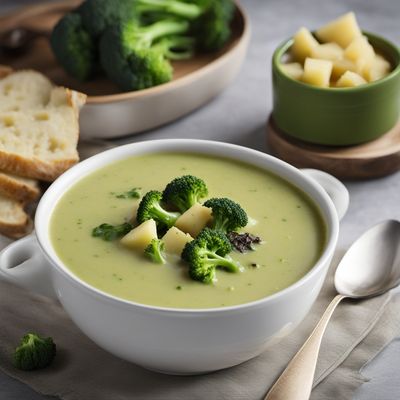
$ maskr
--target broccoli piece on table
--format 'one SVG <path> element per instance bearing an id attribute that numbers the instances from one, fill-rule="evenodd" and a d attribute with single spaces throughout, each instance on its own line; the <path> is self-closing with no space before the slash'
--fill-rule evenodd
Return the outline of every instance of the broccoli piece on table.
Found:
<path id="1" fill-rule="evenodd" d="M 95 45 L 92 38 L 84 28 L 82 24 L 81 16 L 76 13 L 71 13 L 64 16 L 53 29 L 50 40 L 51 46 L 55 56 L 59 62 L 70 75 L 81 81 L 89 79 L 93 73 L 96 61 L 96 52 Z"/>
<path id="2" fill-rule="evenodd" d="M 193 52 L 194 42 L 192 38 L 175 36 L 186 32 L 190 26 L 186 21 L 171 19 L 165 19 L 147 26 L 139 26 L 133 22 L 116 25 L 106 30 L 100 39 L 100 58 L 101 64 L 108 77 L 123 90 L 140 90 L 167 82 L 172 79 L 173 69 L 168 59 L 180 59 L 190 57 Z"/>
<path id="3" fill-rule="evenodd" d="M 165 246 L 163 241 L 160 239 L 153 239 L 150 243 L 145 249 L 145 255 L 149 257 L 153 262 L 161 264 L 165 264 L 167 262 L 166 261 L 163 254 Z"/>
<path id="4" fill-rule="evenodd" d="M 202 199 L 208 195 L 208 190 L 204 181 L 197 177 L 190 175 L 186 175 L 174 179 L 167 185 L 163 193 L 163 201 L 176 207 L 182 212 L 184 212 Z"/>
<path id="5" fill-rule="evenodd" d="M 219 267 L 231 272 L 240 272 L 242 267 L 227 254 L 232 250 L 232 246 L 225 234 L 222 232 L 205 228 L 196 239 L 186 244 L 181 255 L 182 259 L 189 264 L 189 276 L 193 279 L 205 283 L 211 283 L 216 281 L 216 268 Z"/>
<path id="6" fill-rule="evenodd" d="M 22 337 L 20 344 L 15 350 L 13 358 L 13 363 L 16 368 L 27 371 L 30 370 L 40 369 L 46 367 L 51 364 L 56 354 L 56 346 L 51 337 L 43 338 L 35 333 L 28 333 Z"/>
<path id="7" fill-rule="evenodd" d="M 158 227 L 165 227 L 169 228 L 174 225 L 180 214 L 175 212 L 171 212 L 164 209 L 161 204 L 162 197 L 162 193 L 158 191 L 150 191 L 145 194 L 140 203 L 137 212 L 137 222 L 140 224 L 147 220 L 152 219 L 156 221 Z"/>
<path id="8" fill-rule="evenodd" d="M 212 224 L 212 228 L 218 230 L 225 232 L 235 231 L 239 228 L 246 226 L 248 222 L 248 218 L 246 213 L 241 206 L 237 203 L 227 198 L 213 198 L 208 200 L 204 204 L 204 206 L 212 209 L 212 213 L 213 219 Z"/>
<path id="9" fill-rule="evenodd" d="M 115 240 L 127 234 L 133 229 L 133 225 L 127 222 L 119 225 L 113 225 L 105 223 L 102 224 L 92 230 L 92 237 L 99 237 L 106 241 L 110 241 Z"/>

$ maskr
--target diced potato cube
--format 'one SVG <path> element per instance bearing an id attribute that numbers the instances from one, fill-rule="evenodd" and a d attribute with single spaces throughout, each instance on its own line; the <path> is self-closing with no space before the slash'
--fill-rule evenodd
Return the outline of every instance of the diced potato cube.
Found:
<path id="1" fill-rule="evenodd" d="M 296 62 L 292 63 L 282 64 L 281 67 L 285 74 L 292 78 L 296 80 L 300 80 L 303 74 L 303 68 L 301 64 Z"/>
<path id="2" fill-rule="evenodd" d="M 171 227 L 167 232 L 162 238 L 165 246 L 165 250 L 167 253 L 179 255 L 180 256 L 185 245 L 189 242 L 193 240 L 191 235 L 183 232 L 179 229 L 175 227 Z"/>
<path id="3" fill-rule="evenodd" d="M 338 87 L 355 87 L 361 85 L 368 83 L 367 82 L 363 77 L 356 73 L 351 71 L 346 71 L 340 78 L 337 82 L 336 85 Z"/>
<path id="4" fill-rule="evenodd" d="M 196 203 L 190 208 L 181 215 L 176 221 L 175 226 L 184 232 L 189 233 L 192 237 L 196 237 L 200 232 L 208 223 L 212 219 L 211 215 L 212 211 L 209 207 L 205 207 L 198 203 Z"/>
<path id="5" fill-rule="evenodd" d="M 292 55 L 295 61 L 303 62 L 306 58 L 311 56 L 311 52 L 314 47 L 318 46 L 318 42 L 307 28 L 302 27 L 293 37 L 294 42 L 290 49 Z"/>
<path id="6" fill-rule="evenodd" d="M 341 77 L 346 71 L 350 71 L 355 72 L 357 71 L 357 67 L 355 63 L 354 63 L 350 60 L 344 58 L 337 60 L 333 61 L 333 63 L 332 74 L 331 79 L 335 81 Z"/>
<path id="7" fill-rule="evenodd" d="M 344 53 L 344 57 L 356 63 L 357 67 L 357 72 L 363 76 L 371 67 L 374 61 L 375 57 L 375 53 L 373 47 L 369 43 L 367 37 L 361 36 L 354 39 L 345 50 Z"/>
<path id="8" fill-rule="evenodd" d="M 332 61 L 312 59 L 313 58 L 306 58 L 304 66 L 304 73 L 302 79 L 305 83 L 309 83 L 309 84 L 321 87 L 329 87 L 331 73 L 332 71 Z"/>
<path id="9" fill-rule="evenodd" d="M 385 58 L 380 55 L 376 55 L 371 67 L 368 71 L 365 71 L 364 77 L 370 82 L 375 81 L 381 79 L 390 73 L 391 69 L 391 65 Z"/>
<path id="10" fill-rule="evenodd" d="M 153 219 L 149 219 L 133 229 L 123 237 L 120 241 L 123 245 L 132 249 L 138 250 L 143 252 L 145 248 L 149 245 L 152 240 L 157 238 L 157 230 L 156 223 Z"/>
<path id="11" fill-rule="evenodd" d="M 331 60 L 332 61 L 340 59 L 343 57 L 343 50 L 338 44 L 334 43 L 325 43 L 327 44 L 322 44 L 312 49 L 311 54 L 311 58 L 327 60 Z"/>
<path id="12" fill-rule="evenodd" d="M 354 12 L 350 12 L 327 24 L 316 31 L 316 37 L 322 42 L 334 42 L 341 46 L 342 48 L 346 48 L 355 38 L 361 36 L 362 34 L 355 17 Z"/>

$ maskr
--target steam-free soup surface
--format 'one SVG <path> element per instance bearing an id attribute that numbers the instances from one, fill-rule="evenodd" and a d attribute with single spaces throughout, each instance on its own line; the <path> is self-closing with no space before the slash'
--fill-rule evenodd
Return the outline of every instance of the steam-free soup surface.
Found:
<path id="1" fill-rule="evenodd" d="M 234 305 L 254 301 L 279 291 L 297 281 L 308 272 L 321 255 L 325 240 L 325 228 L 318 210 L 306 195 L 284 180 L 255 167 L 232 160 L 192 154 L 162 153 L 129 158 L 101 169 L 79 181 L 65 193 L 57 205 L 51 219 L 51 238 L 58 256 L 75 275 L 98 289 L 124 299 L 150 305 L 181 308 L 208 308 Z M 133 217 L 140 200 L 115 198 L 117 194 L 139 186 L 143 194 L 152 189 L 162 190 L 174 177 L 190 174 L 200 177 L 207 183 L 210 197 L 228 197 L 238 202 L 257 223 L 244 230 L 262 237 L 263 243 L 255 246 L 255 250 L 243 254 L 233 251 L 230 256 L 240 261 L 245 270 L 240 273 L 231 273 L 218 269 L 217 274 L 218 280 L 215 284 L 209 285 L 191 280 L 188 276 L 187 266 L 180 261 L 179 257 L 167 256 L 167 265 L 156 264 L 133 250 L 125 248 L 118 242 L 107 242 L 91 236 L 92 229 L 102 223 L 119 224 Z"/>

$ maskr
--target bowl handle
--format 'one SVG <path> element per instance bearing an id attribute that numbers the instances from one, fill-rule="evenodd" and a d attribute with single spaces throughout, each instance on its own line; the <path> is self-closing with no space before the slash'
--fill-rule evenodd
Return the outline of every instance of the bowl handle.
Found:
<path id="1" fill-rule="evenodd" d="M 301 169 L 302 172 L 314 180 L 326 191 L 328 195 L 331 199 L 336 209 L 340 221 L 346 213 L 349 206 L 349 193 L 347 189 L 341 181 L 329 174 L 320 170 L 314 169 Z"/>
<path id="2" fill-rule="evenodd" d="M 34 292 L 52 298 L 57 298 L 51 279 L 50 272 L 50 265 L 43 255 L 39 245 L 35 234 L 31 234 L 10 244 L 0 252 L 0 280 L 4 280 L 10 282 Z"/>

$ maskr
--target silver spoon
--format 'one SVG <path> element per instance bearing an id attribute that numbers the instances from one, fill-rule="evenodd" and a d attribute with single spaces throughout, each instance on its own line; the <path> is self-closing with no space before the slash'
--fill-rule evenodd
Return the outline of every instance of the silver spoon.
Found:
<path id="1" fill-rule="evenodd" d="M 309 399 L 312 387 L 318 355 L 323 334 L 332 315 L 339 302 L 345 298 L 361 299 L 379 295 L 399 285 L 400 281 L 400 222 L 395 220 L 387 220 L 373 227 L 363 234 L 350 248 L 342 259 L 336 271 L 334 283 L 338 294 L 332 301 L 311 334 L 267 394 L 264 400 L 305 400 Z"/>

